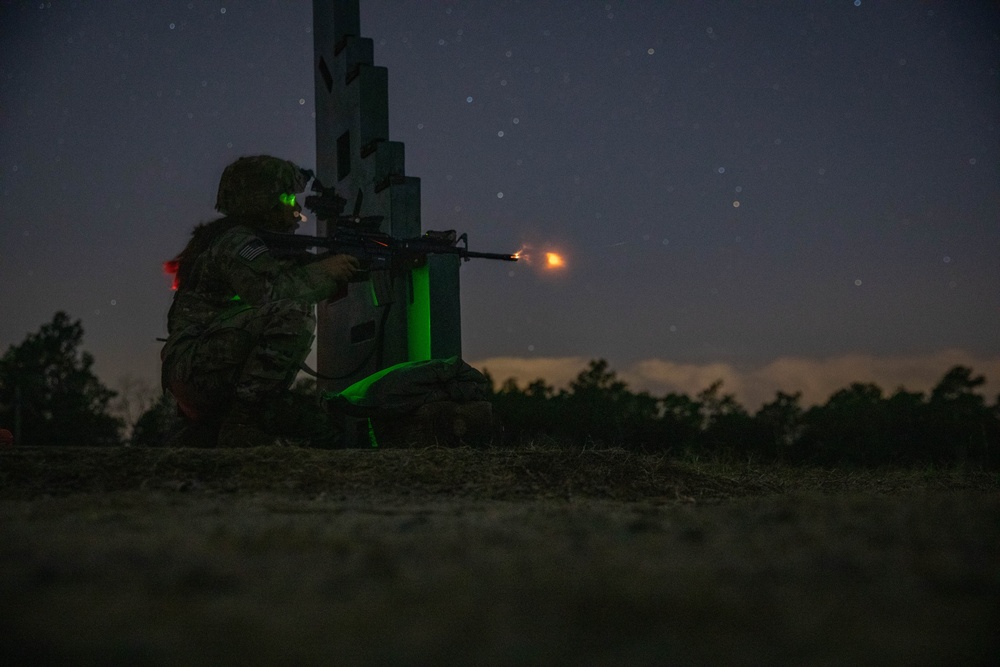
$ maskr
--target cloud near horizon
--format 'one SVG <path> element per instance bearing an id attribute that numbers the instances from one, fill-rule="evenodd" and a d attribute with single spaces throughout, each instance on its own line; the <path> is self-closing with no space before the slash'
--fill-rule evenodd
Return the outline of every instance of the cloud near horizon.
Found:
<path id="1" fill-rule="evenodd" d="M 656 396 L 672 393 L 681 393 L 693 396 L 721 379 L 723 394 L 733 394 L 743 406 L 752 411 L 774 399 L 777 392 L 802 393 L 802 405 L 807 406 L 825 403 L 833 393 L 856 382 L 877 384 L 887 396 L 902 387 L 909 391 L 929 392 L 952 367 L 959 365 L 970 367 L 976 375 L 984 375 L 987 381 L 979 390 L 991 404 L 1000 392 L 1000 357 L 977 357 L 962 350 L 953 349 L 922 355 L 892 357 L 852 354 L 826 359 L 784 357 L 757 368 L 741 368 L 725 363 L 691 364 L 659 359 L 645 359 L 624 367 L 618 367 L 609 359 L 610 369 L 634 391 L 646 391 Z M 511 378 L 521 387 L 540 378 L 555 388 L 565 388 L 589 365 L 590 357 L 492 357 L 469 363 L 489 373 L 498 385 Z"/>

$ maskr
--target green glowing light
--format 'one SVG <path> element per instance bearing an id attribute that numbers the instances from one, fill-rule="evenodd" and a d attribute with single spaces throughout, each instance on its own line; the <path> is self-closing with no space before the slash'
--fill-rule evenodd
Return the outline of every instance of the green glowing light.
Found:
<path id="1" fill-rule="evenodd" d="M 296 206 L 296 195 L 292 194 L 284 193 L 279 196 L 280 202 L 288 206 Z"/>
<path id="2" fill-rule="evenodd" d="M 240 295 L 237 294 L 230 298 L 231 301 L 241 301 L 241 299 Z"/>
<path id="3" fill-rule="evenodd" d="M 408 352 L 410 361 L 426 360 L 431 358 L 431 325 L 430 302 L 430 279 L 427 265 L 415 269 L 411 271 L 412 289 L 412 300 L 408 305 L 407 313 L 408 321 Z"/>

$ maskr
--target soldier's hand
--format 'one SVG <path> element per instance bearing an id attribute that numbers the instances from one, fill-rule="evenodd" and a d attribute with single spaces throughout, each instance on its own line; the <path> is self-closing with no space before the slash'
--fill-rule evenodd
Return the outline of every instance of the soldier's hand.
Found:
<path id="1" fill-rule="evenodd" d="M 360 263 L 358 259 L 350 255 L 344 254 L 337 254 L 322 260 L 318 263 L 331 277 L 340 282 L 347 282 L 354 274 L 360 270 Z"/>

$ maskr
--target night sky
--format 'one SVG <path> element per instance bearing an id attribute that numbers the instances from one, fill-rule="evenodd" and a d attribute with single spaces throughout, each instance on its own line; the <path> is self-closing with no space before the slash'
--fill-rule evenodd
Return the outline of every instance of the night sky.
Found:
<path id="1" fill-rule="evenodd" d="M 423 228 L 465 230 L 474 249 L 509 253 L 522 247 L 564 253 L 568 265 L 559 272 L 528 264 L 474 261 L 462 266 L 464 356 L 495 376 L 563 383 L 596 358 L 605 358 L 634 389 L 696 393 L 717 378 L 751 408 L 780 390 L 805 392 L 805 401 L 820 401 L 855 380 L 925 391 L 957 362 L 988 376 L 991 401 L 1000 389 L 1000 18 L 995 2 L 709 2 L 623 1 L 503 2 L 361 1 L 361 33 L 375 41 L 375 64 L 389 69 L 390 139 L 405 142 L 407 175 L 421 178 Z M 194 224 L 212 219 L 218 178 L 225 165 L 240 156 L 267 153 L 314 165 L 312 18 L 310 1 L 0 1 L 0 353 L 63 310 L 81 321 L 101 379 L 114 389 L 124 376 L 156 384 L 171 292 L 160 265 L 181 250 Z"/>

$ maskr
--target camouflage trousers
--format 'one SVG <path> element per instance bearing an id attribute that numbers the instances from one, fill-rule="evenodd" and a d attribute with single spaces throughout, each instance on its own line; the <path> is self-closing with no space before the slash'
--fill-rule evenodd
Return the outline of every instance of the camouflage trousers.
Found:
<path id="1" fill-rule="evenodd" d="M 260 307 L 239 305 L 220 315 L 207 329 L 196 331 L 182 331 L 171 337 L 161 352 L 163 388 L 172 394 L 187 417 L 195 421 L 210 421 L 220 419 L 235 400 L 246 405 L 277 400 L 288 390 L 311 348 L 316 324 L 311 305 L 283 299 Z"/>

